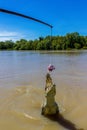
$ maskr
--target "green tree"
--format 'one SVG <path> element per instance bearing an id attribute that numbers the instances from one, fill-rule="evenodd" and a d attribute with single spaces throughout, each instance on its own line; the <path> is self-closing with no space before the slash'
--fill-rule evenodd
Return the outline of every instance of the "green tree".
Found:
<path id="1" fill-rule="evenodd" d="M 5 49 L 13 49 L 14 45 L 14 42 L 12 40 L 8 40 L 4 42 Z"/>
<path id="2" fill-rule="evenodd" d="M 0 50 L 6 49 L 5 48 L 5 43 L 1 41 L 0 44 Z"/>
<path id="3" fill-rule="evenodd" d="M 34 50 L 33 45 L 33 41 L 31 40 L 29 41 L 27 41 L 25 45 L 25 49 L 28 50 Z"/>
<path id="4" fill-rule="evenodd" d="M 37 49 L 38 41 L 36 38 L 32 43 L 32 49 L 35 50 Z"/>
<path id="5" fill-rule="evenodd" d="M 14 49 L 19 50 L 26 50 L 26 44 L 27 40 L 23 39 L 22 38 L 19 42 L 18 40 L 14 46 Z"/>
<path id="6" fill-rule="evenodd" d="M 77 43 L 79 43 L 79 33 L 77 32 L 73 32 L 75 33 L 68 33 L 66 36 L 66 50 L 68 48 L 72 48 L 73 49 L 74 48 L 74 44 Z"/>
<path id="7" fill-rule="evenodd" d="M 74 44 L 75 48 L 76 49 L 80 49 L 81 48 L 81 44 L 77 43 Z"/>

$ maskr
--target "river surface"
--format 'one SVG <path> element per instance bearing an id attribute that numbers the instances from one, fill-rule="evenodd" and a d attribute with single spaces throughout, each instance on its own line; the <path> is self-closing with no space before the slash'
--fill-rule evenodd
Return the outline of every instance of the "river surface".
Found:
<path id="1" fill-rule="evenodd" d="M 68 51 L 50 52 L 44 51 L 46 52 L 24 51 L 0 51 L 0 130 L 67 130 L 67 128 L 65 128 L 61 125 L 46 118 L 41 115 L 41 106 L 44 100 L 45 77 L 47 72 L 47 67 L 50 63 L 54 65 L 56 69 L 51 74 L 53 81 L 56 85 L 56 95 L 55 99 L 59 106 L 60 113 L 62 114 L 64 118 L 70 121 L 75 124 L 77 128 L 82 128 L 85 130 L 87 130 L 87 51 Z"/>

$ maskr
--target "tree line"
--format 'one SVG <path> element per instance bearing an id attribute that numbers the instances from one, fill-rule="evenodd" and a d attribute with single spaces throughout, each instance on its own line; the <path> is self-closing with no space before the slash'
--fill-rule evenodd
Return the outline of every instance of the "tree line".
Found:
<path id="1" fill-rule="evenodd" d="M 79 32 L 75 32 L 73 33 L 69 33 L 64 36 L 52 36 L 52 38 L 49 37 L 51 36 L 41 37 L 37 38 L 39 39 L 31 40 L 21 39 L 15 42 L 11 41 L 13 40 L 4 41 L 0 41 L 0 50 L 63 50 L 78 49 L 87 49 L 87 36 L 83 36 L 78 33 Z"/>

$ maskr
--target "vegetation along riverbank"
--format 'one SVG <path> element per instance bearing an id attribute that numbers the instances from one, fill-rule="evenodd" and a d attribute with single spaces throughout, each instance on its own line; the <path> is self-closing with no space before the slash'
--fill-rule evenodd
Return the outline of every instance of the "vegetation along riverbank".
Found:
<path id="1" fill-rule="evenodd" d="M 72 33 L 68 33 L 64 36 L 52 36 L 52 38 L 49 37 L 51 36 L 41 37 L 37 38 L 39 39 L 31 40 L 21 39 L 17 41 L 13 42 L 15 41 L 10 40 L 4 41 L 0 41 L 0 50 L 63 50 L 78 49 L 87 49 L 87 36 L 83 36 L 78 33 L 79 32 L 76 32 Z"/>

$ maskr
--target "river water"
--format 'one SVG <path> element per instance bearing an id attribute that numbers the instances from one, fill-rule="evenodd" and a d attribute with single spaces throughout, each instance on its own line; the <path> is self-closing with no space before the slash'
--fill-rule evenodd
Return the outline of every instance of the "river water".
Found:
<path id="1" fill-rule="evenodd" d="M 51 73 L 51 74 L 53 81 L 56 85 L 56 95 L 55 99 L 59 106 L 60 113 L 62 114 L 64 118 L 70 121 L 75 124 L 77 128 L 82 128 L 85 130 L 87 130 L 87 51 L 68 51 L 50 52 L 44 51 L 46 52 L 40 51 L 42 52 L 28 51 L 0 51 L 0 130 L 67 130 L 67 128 L 65 128 L 61 125 L 56 122 L 51 121 L 50 119 L 46 118 L 41 115 L 41 106 L 44 100 L 44 96 L 45 78 L 47 71 L 47 67 L 50 63 L 54 65 L 56 69 L 55 71 Z"/>

